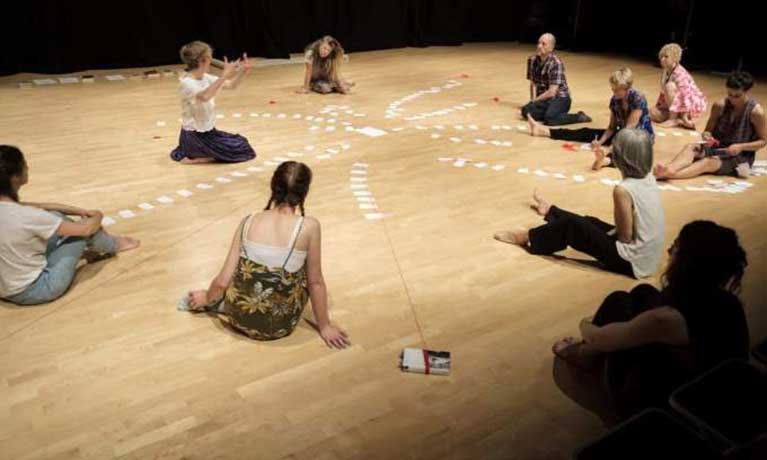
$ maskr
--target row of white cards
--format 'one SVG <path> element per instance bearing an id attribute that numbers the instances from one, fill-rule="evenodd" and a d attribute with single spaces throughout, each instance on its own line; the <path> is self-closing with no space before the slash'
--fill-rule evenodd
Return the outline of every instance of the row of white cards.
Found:
<path id="1" fill-rule="evenodd" d="M 404 120 L 409 121 L 414 121 L 429 118 L 447 115 L 455 111 L 463 111 L 469 108 L 475 107 L 479 104 L 476 102 L 468 102 L 460 104 L 450 107 L 434 111 L 428 112 L 419 113 L 408 117 L 404 117 Z"/>
<path id="2" fill-rule="evenodd" d="M 260 113 L 258 112 L 249 112 L 247 116 L 251 118 L 278 119 L 306 120 L 315 123 L 320 123 L 324 122 L 334 126 L 338 120 L 334 118 L 326 119 L 322 117 L 316 117 L 312 115 L 292 114 L 279 113 L 273 114 L 269 112 Z M 235 112 L 230 115 L 230 118 L 239 119 L 247 118 L 245 113 Z M 227 115 L 223 113 L 216 113 L 216 119 L 223 119 L 227 118 Z M 156 122 L 156 126 L 163 127 L 168 124 L 163 120 L 161 120 Z M 343 121 L 339 123 L 344 126 L 352 126 L 352 123 L 348 121 Z M 182 123 L 180 117 L 177 122 Z"/>
<path id="3" fill-rule="evenodd" d="M 694 186 L 694 185 L 679 187 L 671 184 L 659 183 L 658 189 L 668 191 L 680 191 L 705 192 L 734 194 L 741 193 L 754 186 L 753 183 L 739 180 L 733 181 L 721 179 L 708 179 L 705 186 Z M 540 169 L 533 169 L 526 167 L 520 167 L 515 171 L 520 174 L 533 175 L 544 178 L 552 178 L 562 180 L 570 179 L 575 182 L 582 183 L 587 181 L 583 175 L 569 175 L 563 172 L 553 172 Z M 467 165 L 480 169 L 486 168 L 497 171 L 505 169 L 505 165 L 491 165 L 486 162 L 461 158 L 441 157 L 437 160 L 442 163 L 449 163 L 456 167 L 461 168 Z M 611 186 L 619 185 L 621 181 L 616 179 L 602 178 L 599 181 L 602 185 Z"/>
<path id="4" fill-rule="evenodd" d="M 475 144 L 483 145 L 488 144 L 501 147 L 511 147 L 512 145 L 511 141 L 492 140 L 488 140 L 477 138 L 473 140 Z M 450 137 L 449 140 L 454 143 L 460 143 L 463 141 L 462 138 L 456 137 Z M 433 139 L 438 139 L 442 136 L 437 133 L 433 133 L 429 136 Z"/>
<path id="5" fill-rule="evenodd" d="M 369 189 L 367 181 L 369 165 L 365 163 L 355 162 L 352 169 L 350 170 L 349 187 L 358 203 L 359 209 L 363 211 L 364 217 L 368 220 L 378 220 L 384 217 L 383 213 L 378 212 L 378 206 L 372 193 Z"/>
<path id="6" fill-rule="evenodd" d="M 201 191 L 211 190 L 217 186 L 221 186 L 232 183 L 236 179 L 247 177 L 252 173 L 259 173 L 265 171 L 265 167 L 276 167 L 283 162 L 293 160 L 306 154 L 300 151 L 286 152 L 286 157 L 276 156 L 269 160 L 262 161 L 264 166 L 251 166 L 243 170 L 236 170 L 217 177 L 212 181 L 198 183 L 195 188 Z M 159 196 L 151 202 L 140 202 L 136 207 L 139 211 L 135 209 L 127 209 L 119 210 L 114 217 L 105 216 L 102 221 L 104 227 L 112 225 L 116 222 L 116 218 L 129 219 L 136 217 L 140 211 L 151 212 L 160 205 L 171 206 L 180 198 L 189 198 L 195 193 L 187 189 L 180 189 L 173 193 Z M 352 146 L 346 142 L 336 146 L 327 148 L 323 154 L 316 155 L 317 160 L 324 160 L 329 159 L 345 150 L 349 150 Z M 307 145 L 302 149 L 308 153 L 317 149 L 314 145 Z"/>
<path id="7" fill-rule="evenodd" d="M 463 85 L 459 82 L 454 80 L 449 80 L 443 85 L 430 87 L 429 89 L 416 91 L 390 103 L 386 111 L 385 116 L 386 119 L 391 119 L 400 116 L 404 109 L 399 108 L 404 104 L 410 102 L 427 94 L 435 94 L 440 92 L 444 89 L 450 89 Z"/>
<path id="8" fill-rule="evenodd" d="M 741 193 L 755 185 L 745 181 L 731 181 L 720 179 L 710 179 L 706 181 L 707 186 L 688 186 L 680 187 L 672 184 L 664 183 L 658 183 L 658 189 L 668 191 L 698 191 L 718 193 L 731 193 L 729 194 Z M 521 174 L 532 174 L 539 177 L 551 177 L 557 179 L 566 179 L 570 176 L 574 182 L 586 182 L 585 176 L 579 175 L 575 175 L 569 176 L 561 172 L 551 172 L 540 169 L 531 170 L 528 168 L 518 168 L 517 172 Z M 618 179 L 602 178 L 598 181 L 605 186 L 614 186 L 618 185 L 622 182 Z"/>
<path id="9" fill-rule="evenodd" d="M 368 116 L 364 113 L 357 112 L 345 104 L 340 106 L 336 105 L 326 105 L 320 110 L 320 114 L 325 114 L 329 115 L 333 117 L 341 116 L 342 113 L 348 115 L 355 117 L 364 117 Z"/>
<path id="10" fill-rule="evenodd" d="M 444 163 L 449 163 L 458 168 L 462 168 L 468 165 L 472 166 L 478 169 L 482 169 L 486 168 L 490 170 L 499 171 L 504 170 L 507 166 L 500 164 L 496 164 L 494 165 L 487 162 L 471 160 L 465 158 L 441 157 L 437 161 Z"/>

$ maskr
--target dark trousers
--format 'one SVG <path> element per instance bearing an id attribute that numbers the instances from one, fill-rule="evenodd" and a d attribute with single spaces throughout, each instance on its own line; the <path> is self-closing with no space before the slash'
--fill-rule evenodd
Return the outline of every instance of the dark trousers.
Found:
<path id="1" fill-rule="evenodd" d="M 631 292 L 619 291 L 615 291 L 608 295 L 598 309 L 592 321 L 597 326 L 601 327 L 614 322 L 624 322 L 629 321 L 638 315 L 648 310 L 661 306 L 663 302 L 661 294 L 656 288 L 648 284 L 644 283 L 635 287 Z"/>
<path id="2" fill-rule="evenodd" d="M 554 97 L 548 99 L 537 101 L 532 101 L 522 107 L 521 111 L 523 117 L 527 118 L 528 113 L 535 120 L 551 126 L 560 125 L 572 124 L 581 122 L 578 114 L 568 114 L 571 106 L 571 97 Z"/>
<path id="3" fill-rule="evenodd" d="M 605 133 L 605 129 L 583 128 L 579 129 L 550 129 L 550 138 L 558 140 L 571 141 L 585 143 L 590 143 L 595 140 L 597 140 Z M 609 137 L 603 145 L 608 146 L 611 144 L 612 137 Z"/>
<path id="4" fill-rule="evenodd" d="M 552 206 L 544 219 L 547 223 L 541 226 L 529 230 L 530 250 L 533 254 L 548 255 L 563 250 L 569 246 L 577 250 L 590 255 L 603 264 L 607 270 L 633 277 L 632 265 L 618 254 L 616 244 L 616 237 L 607 233 L 615 227 L 592 216 L 581 216 Z"/>

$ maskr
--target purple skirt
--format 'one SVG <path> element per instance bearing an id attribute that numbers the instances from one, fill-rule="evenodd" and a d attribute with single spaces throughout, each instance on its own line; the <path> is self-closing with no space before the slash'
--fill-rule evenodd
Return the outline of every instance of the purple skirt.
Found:
<path id="1" fill-rule="evenodd" d="M 212 158 L 219 162 L 232 163 L 242 162 L 254 159 L 257 155 L 246 138 L 241 135 L 228 133 L 214 128 L 206 132 L 193 131 L 181 129 L 178 146 L 169 154 L 174 161 L 179 161 L 185 158 Z"/>

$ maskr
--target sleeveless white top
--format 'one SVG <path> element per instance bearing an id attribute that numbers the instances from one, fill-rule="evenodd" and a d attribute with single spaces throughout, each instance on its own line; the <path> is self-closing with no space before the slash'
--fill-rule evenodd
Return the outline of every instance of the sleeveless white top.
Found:
<path id="1" fill-rule="evenodd" d="M 291 273 L 299 271 L 304 265 L 308 251 L 303 251 L 294 249 L 295 243 L 303 224 L 304 218 L 302 215 L 297 221 L 287 247 L 278 247 L 256 243 L 248 240 L 247 237 L 243 237 L 243 248 L 248 259 L 259 264 L 272 268 L 279 268 L 284 266 L 285 270 Z M 243 230 L 243 235 L 247 235 L 253 217 L 249 217 Z"/>
<path id="2" fill-rule="evenodd" d="M 659 191 L 653 174 L 648 174 L 644 179 L 626 178 L 619 184 L 631 195 L 633 203 L 633 227 L 634 240 L 628 243 L 616 241 L 617 251 L 622 258 L 631 263 L 633 272 L 636 278 L 650 277 L 656 270 L 661 259 L 665 240 L 665 218 Z"/>

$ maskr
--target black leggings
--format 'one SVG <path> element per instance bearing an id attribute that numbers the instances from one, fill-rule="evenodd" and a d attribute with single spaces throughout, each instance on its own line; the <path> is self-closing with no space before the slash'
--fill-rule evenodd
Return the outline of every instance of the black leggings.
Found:
<path id="1" fill-rule="evenodd" d="M 551 139 L 588 143 L 600 139 L 606 130 L 604 129 L 582 128 L 578 129 L 568 129 L 564 128 L 556 129 L 553 128 L 549 130 Z M 603 145 L 608 146 L 611 144 L 612 136 L 607 139 Z"/>
<path id="2" fill-rule="evenodd" d="M 618 253 L 616 245 L 616 236 L 607 234 L 615 227 L 592 216 L 582 216 L 562 210 L 552 205 L 545 217 L 546 224 L 529 230 L 530 250 L 533 254 L 549 255 L 569 247 L 590 255 L 602 263 L 607 270 L 633 277 L 633 271 L 631 263 L 622 258 Z"/>
<path id="3" fill-rule="evenodd" d="M 621 291 L 615 291 L 608 295 L 604 300 L 597 311 L 592 321 L 594 325 L 601 327 L 614 322 L 624 322 L 629 321 L 638 315 L 651 309 L 661 306 L 663 302 L 661 294 L 656 288 L 648 284 L 644 283 L 633 288 L 631 292 Z"/>

